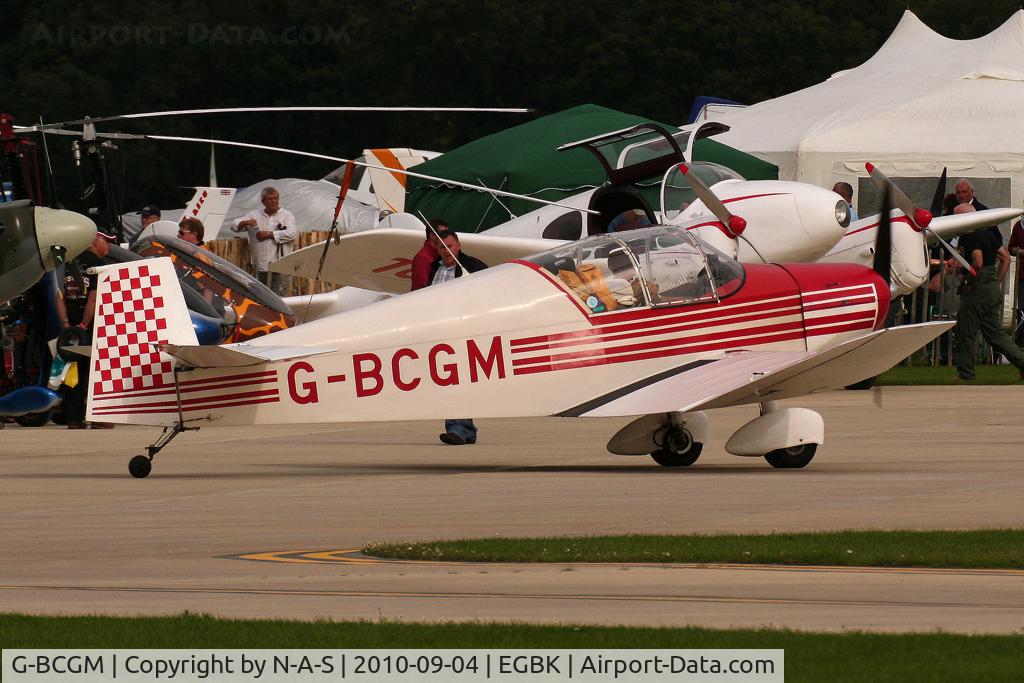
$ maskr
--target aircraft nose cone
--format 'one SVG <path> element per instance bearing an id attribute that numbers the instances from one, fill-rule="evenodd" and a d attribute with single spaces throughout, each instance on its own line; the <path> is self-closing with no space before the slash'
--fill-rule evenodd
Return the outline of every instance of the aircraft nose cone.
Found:
<path id="1" fill-rule="evenodd" d="M 88 217 L 72 211 L 39 207 L 35 207 L 36 236 L 42 261 L 47 271 L 56 267 L 51 247 L 60 246 L 66 249 L 66 258 L 68 262 L 89 247 L 93 241 L 97 231 L 95 223 Z"/>

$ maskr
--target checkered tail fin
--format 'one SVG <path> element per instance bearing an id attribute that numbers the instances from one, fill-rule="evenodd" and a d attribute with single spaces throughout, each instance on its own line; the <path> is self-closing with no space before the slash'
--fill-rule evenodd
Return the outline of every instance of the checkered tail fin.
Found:
<path id="1" fill-rule="evenodd" d="M 143 419 L 130 419 L 130 414 L 141 418 L 146 413 L 162 413 L 167 395 L 174 385 L 173 358 L 156 348 L 156 344 L 198 345 L 198 341 L 171 260 L 166 257 L 106 266 L 99 273 L 92 343 L 87 420 L 150 423 Z"/>

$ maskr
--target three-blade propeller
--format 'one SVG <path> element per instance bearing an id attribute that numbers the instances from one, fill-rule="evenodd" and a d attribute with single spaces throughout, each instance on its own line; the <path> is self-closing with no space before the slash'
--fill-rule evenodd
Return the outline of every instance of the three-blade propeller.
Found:
<path id="1" fill-rule="evenodd" d="M 879 169 L 870 163 L 866 163 L 865 167 L 871 178 L 882 194 L 887 204 L 890 198 L 892 204 L 905 215 L 913 228 L 929 235 L 941 243 L 948 253 L 973 275 L 977 275 L 975 270 L 958 251 L 928 227 L 933 217 L 933 211 L 917 207 L 909 197 Z M 936 195 L 944 197 L 946 169 L 944 169 Z M 882 218 L 888 222 L 888 207 L 883 205 Z M 933 208 L 936 202 L 933 198 Z"/>

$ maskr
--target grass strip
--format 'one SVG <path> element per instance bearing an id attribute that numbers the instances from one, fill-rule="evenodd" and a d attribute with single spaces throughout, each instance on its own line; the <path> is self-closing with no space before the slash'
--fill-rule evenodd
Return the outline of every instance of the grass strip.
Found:
<path id="1" fill-rule="evenodd" d="M 362 550 L 365 554 L 380 557 L 440 561 L 528 562 L 622 562 L 711 563 L 962 568 L 1024 568 L 1024 528 L 962 531 L 887 531 L 873 530 L 799 533 L 694 535 L 680 536 L 657 535 L 527 538 L 494 538 L 369 545 Z"/>
<path id="2" fill-rule="evenodd" d="M 49 617 L 0 614 L 0 648 L 267 648 L 274 649 L 297 648 L 324 649 L 359 648 L 513 648 L 532 649 L 573 648 L 675 649 L 748 648 L 785 649 L 785 681 L 813 681 L 850 682 L 889 680 L 912 681 L 1019 681 L 1024 638 L 1020 635 L 894 634 L 853 632 L 841 633 L 815 633 L 770 629 L 653 628 L 462 623 L 416 624 L 393 622 L 303 622 L 272 620 L 230 620 L 186 613 L 178 616 L 138 618 L 98 617 Z"/>
<path id="3" fill-rule="evenodd" d="M 958 379 L 955 367 L 939 366 L 905 366 L 899 365 L 879 375 L 876 384 L 883 386 L 946 385 L 1007 385 L 1020 384 L 1020 372 L 1016 367 L 1009 365 L 976 365 L 976 379 L 968 382 L 963 382 Z"/>

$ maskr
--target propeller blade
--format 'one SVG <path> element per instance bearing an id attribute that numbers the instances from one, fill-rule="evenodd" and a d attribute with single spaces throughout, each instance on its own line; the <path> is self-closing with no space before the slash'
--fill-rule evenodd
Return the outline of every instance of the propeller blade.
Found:
<path id="1" fill-rule="evenodd" d="M 933 216 L 942 214 L 944 201 L 946 193 L 947 179 L 947 168 L 944 167 L 941 174 L 931 205 L 930 209 Z"/>
<path id="2" fill-rule="evenodd" d="M 687 179 L 696 195 L 724 226 L 731 237 L 738 238 L 746 226 L 746 221 L 742 217 L 731 214 L 725 206 L 704 182 L 695 174 L 690 174 L 690 169 L 685 163 L 681 163 L 677 166 Z"/>
<path id="3" fill-rule="evenodd" d="M 963 268 L 970 272 L 972 276 L 978 275 L 972 265 L 959 252 L 932 230 L 926 228 L 926 233 L 932 235 L 945 249 Z"/>
<path id="4" fill-rule="evenodd" d="M 923 230 L 927 228 L 931 221 L 933 214 L 927 210 L 916 207 L 910 198 L 879 169 L 870 163 L 864 164 L 872 180 L 881 192 L 889 194 L 891 204 L 905 214 L 916 230 Z"/>
<path id="5" fill-rule="evenodd" d="M 885 282 L 887 285 L 891 285 L 891 254 L 892 248 L 890 208 L 890 195 L 887 187 L 882 191 L 882 201 L 880 218 L 874 250 L 873 268 Z"/>

